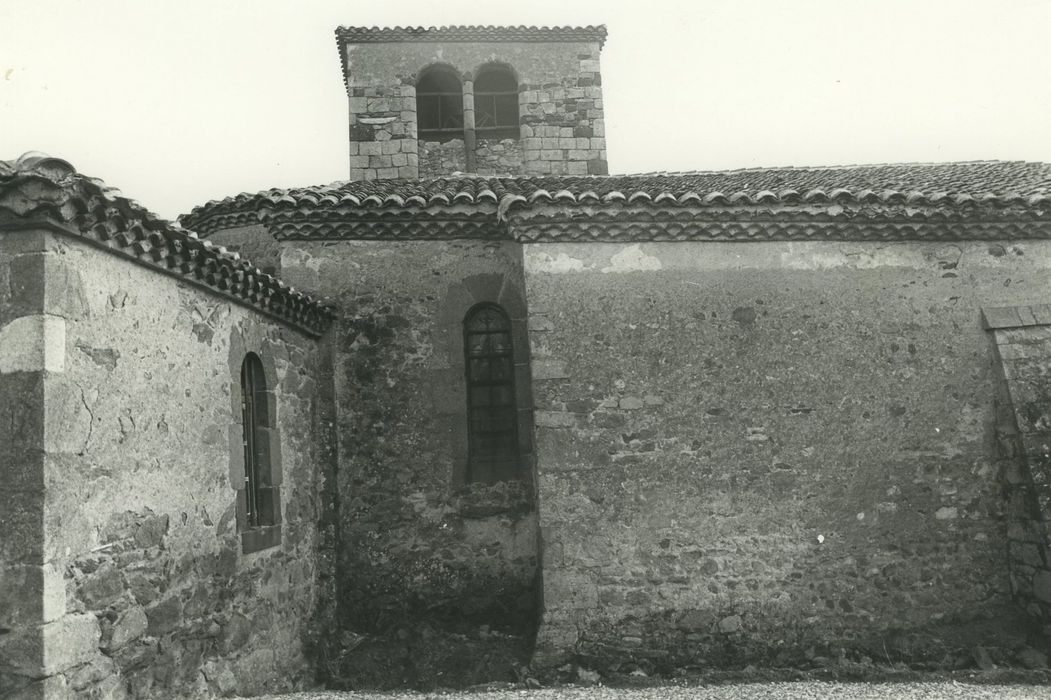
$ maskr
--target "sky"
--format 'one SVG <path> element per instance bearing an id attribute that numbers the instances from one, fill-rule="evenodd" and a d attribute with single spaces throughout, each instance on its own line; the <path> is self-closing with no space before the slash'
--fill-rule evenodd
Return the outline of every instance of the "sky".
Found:
<path id="1" fill-rule="evenodd" d="M 1003 159 L 1051 162 L 1051 0 L 649 0 L 638 2 L 542 0 L 485 2 L 481 0 L 283 0 L 0 0 L 0 159 L 13 159 L 30 149 L 66 159 L 83 173 L 100 178 L 163 217 L 172 218 L 206 201 L 246 191 L 327 183 L 347 178 L 347 105 L 333 31 L 337 26 L 546 25 L 606 24 L 609 34 L 601 59 L 609 163 L 612 173 L 729 169 L 768 166 Z"/>

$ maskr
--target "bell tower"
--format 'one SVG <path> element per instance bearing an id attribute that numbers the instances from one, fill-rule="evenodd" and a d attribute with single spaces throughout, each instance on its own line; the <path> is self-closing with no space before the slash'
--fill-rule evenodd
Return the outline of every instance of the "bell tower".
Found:
<path id="1" fill-rule="evenodd" d="M 606 37 L 605 26 L 579 27 L 499 27 L 459 26 L 432 28 L 381 28 L 341 27 L 336 31 L 350 111 L 349 158 L 351 180 L 442 177 L 456 173 L 503 176 L 608 174 L 599 55 Z"/>

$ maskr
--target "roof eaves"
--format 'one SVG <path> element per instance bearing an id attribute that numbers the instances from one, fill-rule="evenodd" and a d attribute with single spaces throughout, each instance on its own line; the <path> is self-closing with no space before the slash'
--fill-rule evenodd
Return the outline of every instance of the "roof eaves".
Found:
<path id="1" fill-rule="evenodd" d="M 261 271 L 238 254 L 200 239 L 193 233 L 156 216 L 98 180 L 80 175 L 67 161 L 38 154 L 28 154 L 14 161 L 0 161 L 0 221 L 5 229 L 46 223 L 52 230 L 70 235 L 144 266 L 222 296 L 315 337 L 322 333 L 334 317 L 333 309 L 292 288 L 276 278 Z"/>

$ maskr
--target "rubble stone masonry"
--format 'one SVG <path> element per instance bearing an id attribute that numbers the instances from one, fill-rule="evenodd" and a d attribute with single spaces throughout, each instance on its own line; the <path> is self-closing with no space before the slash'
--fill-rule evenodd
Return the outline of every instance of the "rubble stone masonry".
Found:
<path id="1" fill-rule="evenodd" d="M 480 626 L 527 637 L 534 630 L 537 612 L 538 534 L 532 473 L 532 414 L 520 247 L 511 242 L 417 241 L 283 241 L 279 276 L 296 288 L 336 302 L 341 315 L 332 336 L 332 352 L 338 399 L 339 466 L 336 487 L 339 506 L 339 628 L 346 636 L 336 638 L 328 671 L 353 685 L 392 687 L 406 683 L 439 683 L 454 676 L 452 666 L 484 663 L 483 659 L 467 659 L 452 639 L 443 650 L 416 635 L 432 627 L 448 632 L 476 634 Z M 523 480 L 490 485 L 465 483 L 467 440 L 462 323 L 468 311 L 479 302 L 498 303 L 510 314 L 515 335 L 521 424 Z M 254 244 L 267 245 L 265 236 L 248 241 L 234 230 L 217 234 L 213 241 L 245 240 L 245 251 L 252 255 Z M 417 644 L 427 645 L 426 653 L 412 649 Z"/>
<path id="2" fill-rule="evenodd" d="M 802 659 L 804 655 L 847 654 L 894 661 L 935 662 L 971 644 L 1012 646 L 1025 628 L 1014 611 L 1004 564 L 1007 536 L 994 432 L 996 377 L 979 309 L 1020 298 L 1048 299 L 1048 243 L 749 243 L 533 244 L 525 246 L 524 263 L 534 384 L 544 604 L 536 664 L 555 665 L 574 653 L 592 668 L 666 670 L 687 665 L 717 666 Z M 1043 553 L 1034 549 L 1017 554 L 1028 559 L 1038 597 L 1045 595 Z M 1042 348 L 1019 336 L 1011 351 Z M 1023 331 L 1035 343 L 1044 328 Z"/>

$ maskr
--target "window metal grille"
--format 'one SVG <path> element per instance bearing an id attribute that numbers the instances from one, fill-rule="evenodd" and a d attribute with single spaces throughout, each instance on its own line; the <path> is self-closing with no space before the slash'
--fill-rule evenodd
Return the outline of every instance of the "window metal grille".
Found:
<path id="1" fill-rule="evenodd" d="M 519 106 L 517 81 L 510 72 L 502 68 L 491 68 L 480 74 L 474 85 L 475 102 L 476 130 L 479 138 L 499 139 L 510 138 L 517 139 L 519 135 Z"/>
<path id="2" fill-rule="evenodd" d="M 246 527 L 251 528 L 273 524 L 273 498 L 267 483 L 269 479 L 269 454 L 266 431 L 269 427 L 268 404 L 266 396 L 266 383 L 262 364 L 258 356 L 249 352 L 243 362 L 241 372 L 243 435 L 245 476 Z"/>
<path id="3" fill-rule="evenodd" d="M 439 68 L 428 71 L 421 77 L 416 86 L 418 139 L 443 142 L 457 138 L 463 138 L 463 94 L 461 81 L 449 70 Z"/>
<path id="4" fill-rule="evenodd" d="M 495 482 L 519 478 L 519 463 L 517 417 L 514 380 L 514 358 L 511 336 L 511 324 L 506 314 L 497 305 L 485 304 L 470 311 L 464 322 L 466 377 L 468 400 L 468 436 L 469 450 L 467 480 L 475 482 Z"/>

